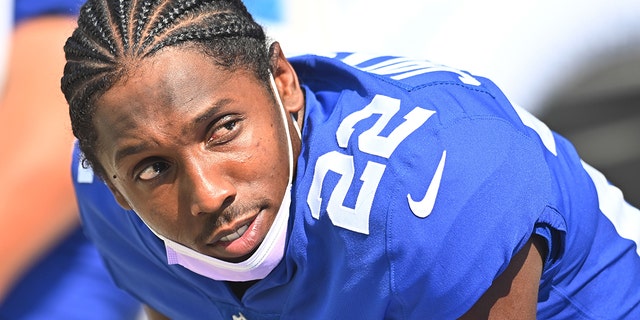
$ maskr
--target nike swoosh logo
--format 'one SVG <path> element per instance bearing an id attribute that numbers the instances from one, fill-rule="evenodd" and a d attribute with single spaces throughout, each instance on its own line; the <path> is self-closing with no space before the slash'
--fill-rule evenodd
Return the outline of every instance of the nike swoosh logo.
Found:
<path id="1" fill-rule="evenodd" d="M 425 218 L 430 215 L 433 209 L 439 189 L 446 159 L 446 149 L 443 152 L 435 173 L 429 185 L 425 195 L 423 199 L 419 201 L 414 201 L 409 193 L 407 197 L 410 208 L 414 215 L 420 218 Z"/>

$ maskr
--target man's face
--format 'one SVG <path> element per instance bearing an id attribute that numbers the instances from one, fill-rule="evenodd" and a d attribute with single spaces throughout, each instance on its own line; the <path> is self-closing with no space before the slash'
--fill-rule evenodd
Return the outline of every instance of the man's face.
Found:
<path id="1" fill-rule="evenodd" d="M 287 139 L 281 115 L 269 92 L 253 75 L 246 71 L 229 72 L 218 67 L 206 56 L 192 48 L 170 48 L 140 62 L 120 81 L 96 101 L 97 111 L 94 121 L 98 135 L 98 157 L 106 172 L 109 184 L 120 204 L 135 211 L 154 230 L 166 237 L 207 255 L 233 262 L 245 259 L 260 245 L 271 226 L 282 200 L 288 179 L 288 166 Z"/>

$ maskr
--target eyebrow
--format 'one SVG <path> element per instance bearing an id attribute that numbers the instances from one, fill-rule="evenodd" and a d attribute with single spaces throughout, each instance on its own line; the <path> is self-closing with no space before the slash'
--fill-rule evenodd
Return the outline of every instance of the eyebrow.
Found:
<path id="1" fill-rule="evenodd" d="M 231 103 L 233 101 L 230 99 L 221 99 L 215 103 L 212 107 L 206 110 L 197 116 L 193 122 L 194 125 L 197 125 L 201 123 L 206 121 L 211 118 L 220 111 L 221 108 Z M 116 164 L 117 164 L 123 159 L 127 157 L 141 152 L 145 150 L 149 147 L 148 143 L 143 142 L 138 144 L 127 146 L 116 151 L 114 159 Z"/>
<path id="2" fill-rule="evenodd" d="M 212 117 L 217 113 L 218 113 L 221 108 L 231 103 L 231 99 L 226 98 L 218 101 L 210 108 L 206 110 L 200 114 L 195 118 L 194 123 L 196 125 L 206 121 Z"/>
<path id="3" fill-rule="evenodd" d="M 131 155 L 139 153 L 143 151 L 148 148 L 148 144 L 143 142 L 143 143 L 128 146 L 118 150 L 115 154 L 115 161 L 116 165 L 124 158 L 125 158 Z"/>

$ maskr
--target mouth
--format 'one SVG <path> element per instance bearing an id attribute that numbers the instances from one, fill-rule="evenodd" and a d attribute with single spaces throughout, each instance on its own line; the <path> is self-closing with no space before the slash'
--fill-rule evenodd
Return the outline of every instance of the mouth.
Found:
<path id="1" fill-rule="evenodd" d="M 269 228 L 270 221 L 269 212 L 266 207 L 262 207 L 257 210 L 257 213 L 251 214 L 250 216 L 234 220 L 214 230 L 205 245 L 202 252 L 206 252 L 210 256 L 230 262 L 236 262 L 243 261 L 256 251 L 266 236 Z"/>
<path id="2" fill-rule="evenodd" d="M 240 238 L 248 230 L 249 226 L 248 224 L 242 226 L 234 232 L 233 233 L 228 235 L 221 238 L 220 238 L 219 242 L 230 242 Z"/>
<path id="3" fill-rule="evenodd" d="M 223 227 L 214 233 L 212 238 L 207 243 L 208 246 L 225 246 L 230 244 L 239 239 L 243 238 L 247 233 L 253 229 L 259 214 L 258 215 L 235 221 L 228 225 Z"/>

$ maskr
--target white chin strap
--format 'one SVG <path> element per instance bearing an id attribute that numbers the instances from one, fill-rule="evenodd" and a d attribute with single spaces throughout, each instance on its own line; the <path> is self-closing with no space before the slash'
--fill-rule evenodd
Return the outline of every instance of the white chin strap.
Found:
<path id="1" fill-rule="evenodd" d="M 275 268 L 282 259 L 284 255 L 290 209 L 294 160 L 292 140 L 287 119 L 287 113 L 283 105 L 273 76 L 269 72 L 270 83 L 281 114 L 288 142 L 289 177 L 283 200 L 272 225 L 264 239 L 257 249 L 247 260 L 237 263 L 227 262 L 201 253 L 167 238 L 161 235 L 150 227 L 151 231 L 165 243 L 168 264 L 178 264 L 196 273 L 214 280 L 223 281 L 247 281 L 263 279 Z M 294 126 L 299 137 L 302 137 L 297 121 L 293 119 Z"/>
<path id="2" fill-rule="evenodd" d="M 269 72 L 269 76 L 271 87 L 274 93 L 274 96 L 278 104 L 279 109 L 281 114 L 288 142 L 289 173 L 288 185 L 291 185 L 293 177 L 294 169 L 294 158 L 292 141 L 289 127 L 287 119 L 287 113 L 285 109 L 279 94 L 275 80 L 271 72 Z M 301 131 L 298 123 L 296 119 L 291 115 L 292 119 L 293 125 L 296 131 L 297 136 L 301 141 Z"/>

